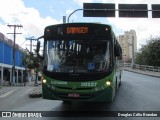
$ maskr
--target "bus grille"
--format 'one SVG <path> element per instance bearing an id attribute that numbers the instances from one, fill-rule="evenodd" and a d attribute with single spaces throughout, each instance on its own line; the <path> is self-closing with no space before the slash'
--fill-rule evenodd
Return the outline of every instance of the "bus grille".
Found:
<path id="1" fill-rule="evenodd" d="M 74 89 L 70 87 L 66 87 L 56 86 L 55 87 L 62 90 L 72 90 Z M 76 88 L 76 90 L 93 90 L 94 88 L 95 87 L 91 87 L 87 88 Z"/>
<path id="2" fill-rule="evenodd" d="M 91 81 L 104 79 L 105 77 L 111 74 L 111 72 L 97 73 L 96 74 L 90 73 L 72 73 L 74 74 L 70 73 L 57 73 L 45 71 L 43 71 L 44 75 L 45 75 L 51 78 L 56 80 L 69 81 L 79 82 L 80 81 Z"/>
<path id="3" fill-rule="evenodd" d="M 93 94 L 80 94 L 80 97 L 68 97 L 68 93 L 56 93 L 53 95 L 56 95 L 59 99 L 72 100 L 87 100 L 93 98 L 94 98 L 95 95 Z"/>

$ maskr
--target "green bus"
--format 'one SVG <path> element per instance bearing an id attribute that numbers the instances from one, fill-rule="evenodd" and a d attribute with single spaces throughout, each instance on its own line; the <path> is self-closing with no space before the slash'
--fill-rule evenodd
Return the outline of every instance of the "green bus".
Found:
<path id="1" fill-rule="evenodd" d="M 65 24 L 59 24 L 55 25 L 47 26 L 44 31 L 44 35 L 38 39 L 37 46 L 37 53 L 41 58 L 43 62 L 43 67 L 42 74 L 43 72 L 42 87 L 42 93 L 43 99 L 57 100 L 61 100 L 66 102 L 69 101 L 87 101 L 108 102 L 112 102 L 114 99 L 117 90 L 121 83 L 122 69 L 122 51 L 120 46 L 114 34 L 110 25 L 91 23 L 67 23 Z M 43 51 L 40 56 L 40 44 L 44 43 L 43 44 Z M 43 42 L 40 42 L 41 39 Z"/>

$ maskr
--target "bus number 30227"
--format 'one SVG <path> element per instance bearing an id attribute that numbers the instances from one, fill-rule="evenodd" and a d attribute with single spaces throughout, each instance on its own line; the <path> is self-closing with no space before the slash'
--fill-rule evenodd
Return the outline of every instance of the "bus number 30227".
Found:
<path id="1" fill-rule="evenodd" d="M 82 81 L 81 86 L 86 87 L 94 87 L 98 84 L 95 82 L 83 82 Z"/>

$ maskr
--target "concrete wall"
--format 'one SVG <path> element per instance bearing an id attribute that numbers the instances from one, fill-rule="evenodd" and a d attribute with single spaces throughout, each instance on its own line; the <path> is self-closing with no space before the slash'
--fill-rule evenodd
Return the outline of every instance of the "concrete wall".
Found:
<path id="1" fill-rule="evenodd" d="M 7 38 L 1 33 L 0 34 L 0 85 L 2 85 L 6 82 L 9 82 L 14 84 L 18 83 L 18 81 L 24 82 L 23 81 L 23 72 L 25 69 L 22 65 L 22 50 L 18 48 L 16 44 L 15 59 L 15 74 L 14 72 L 15 77 L 13 81 L 12 79 L 12 75 L 13 75 L 12 71 L 13 63 L 13 41 Z M 17 79 L 20 78 L 21 78 L 21 80 Z"/>

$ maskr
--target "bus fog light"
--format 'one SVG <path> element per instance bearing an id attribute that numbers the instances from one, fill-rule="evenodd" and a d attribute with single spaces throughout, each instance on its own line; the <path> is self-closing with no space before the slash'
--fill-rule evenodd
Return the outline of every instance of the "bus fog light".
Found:
<path id="1" fill-rule="evenodd" d="M 47 84 L 47 87 L 50 88 L 50 86 L 51 85 Z"/>
<path id="2" fill-rule="evenodd" d="M 99 88 L 95 87 L 95 91 L 98 91 L 98 89 Z"/>
<path id="3" fill-rule="evenodd" d="M 46 83 L 47 82 L 44 78 L 43 81 L 43 83 Z"/>
<path id="4" fill-rule="evenodd" d="M 109 82 L 108 80 L 106 83 L 107 86 L 110 86 L 111 84 L 110 80 Z"/>

